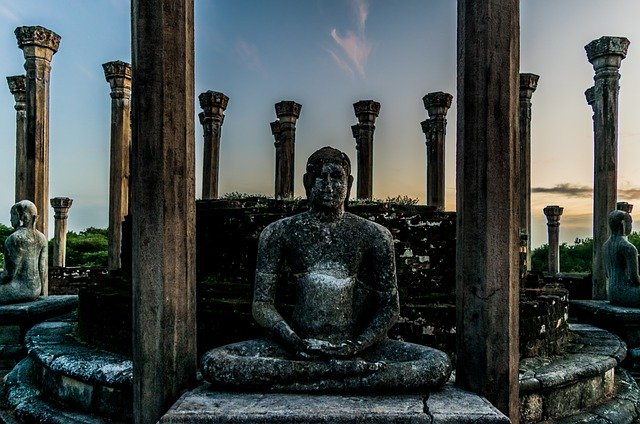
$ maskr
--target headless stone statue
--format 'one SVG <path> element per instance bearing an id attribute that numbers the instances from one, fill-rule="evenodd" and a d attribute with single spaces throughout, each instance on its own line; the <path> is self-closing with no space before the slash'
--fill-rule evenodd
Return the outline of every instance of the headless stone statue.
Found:
<path id="1" fill-rule="evenodd" d="M 4 270 L 0 275 L 0 304 L 12 303 L 35 300 L 40 296 L 43 281 L 45 281 L 47 270 L 47 242 L 45 236 L 35 228 L 35 222 L 37 218 L 37 210 L 35 205 L 27 200 L 22 200 L 11 207 L 11 224 L 15 230 L 5 241 L 4 248 Z"/>
<path id="2" fill-rule="evenodd" d="M 445 384 L 451 374 L 451 362 L 445 353 L 428 347 L 388 339 L 387 332 L 394 324 L 399 314 L 399 305 L 392 236 L 386 228 L 344 210 L 353 179 L 350 173 L 350 161 L 344 153 L 327 146 L 314 153 L 308 160 L 304 182 L 310 206 L 309 211 L 271 223 L 260 235 L 253 304 L 253 314 L 258 323 L 269 331 L 271 337 L 232 344 L 211 350 L 203 356 L 202 371 L 205 379 L 219 386 L 237 389 L 288 391 L 376 392 L 429 390 Z M 285 320 L 275 304 L 275 294 L 285 268 L 291 272 L 295 288 L 295 305 L 290 323 Z"/>
<path id="3" fill-rule="evenodd" d="M 638 252 L 635 246 L 628 241 L 626 236 L 630 234 L 632 221 L 630 214 L 620 210 L 614 210 L 609 214 L 608 221 L 612 236 L 603 244 L 604 262 L 608 280 L 608 296 L 611 304 L 623 306 L 640 308 L 640 276 L 638 272 Z"/>

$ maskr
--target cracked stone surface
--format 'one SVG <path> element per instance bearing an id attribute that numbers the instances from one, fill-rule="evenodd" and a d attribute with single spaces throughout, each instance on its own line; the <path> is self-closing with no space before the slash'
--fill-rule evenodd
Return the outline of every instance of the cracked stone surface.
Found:
<path id="1" fill-rule="evenodd" d="M 355 396 L 220 392 L 211 391 L 208 384 L 203 385 L 181 397 L 171 409 L 160 419 L 160 424 L 177 423 L 234 423 L 238 424 L 261 423 L 287 423 L 302 422 L 310 424 L 321 423 L 450 423 L 509 423 L 508 418 L 501 413 L 483 398 L 475 394 L 461 390 L 449 383 L 441 390 L 431 393 L 425 405 L 422 394 Z"/>

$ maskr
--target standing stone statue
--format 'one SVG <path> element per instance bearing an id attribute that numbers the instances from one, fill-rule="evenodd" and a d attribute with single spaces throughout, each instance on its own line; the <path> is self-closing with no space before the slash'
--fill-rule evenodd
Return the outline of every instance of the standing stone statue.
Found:
<path id="1" fill-rule="evenodd" d="M 635 246 L 628 241 L 626 236 L 630 234 L 632 227 L 632 219 L 630 214 L 621 210 L 614 210 L 609 215 L 608 219 L 611 235 L 603 246 L 603 253 L 605 269 L 608 280 L 608 296 L 611 304 L 630 307 L 640 307 L 640 276 L 638 272 L 638 251 Z"/>
<path id="2" fill-rule="evenodd" d="M 387 332 L 398 318 L 399 304 L 392 235 L 385 227 L 344 211 L 353 180 L 349 158 L 341 151 L 326 146 L 312 154 L 308 161 L 303 180 L 310 206 L 309 211 L 277 221 L 266 227 L 260 236 L 253 302 L 253 314 L 258 323 L 269 331 L 270 337 L 237 343 L 213 349 L 204 355 L 202 365 L 204 377 L 216 386 L 247 389 L 295 391 L 402 391 L 429 390 L 444 384 L 451 374 L 451 363 L 446 354 L 429 347 L 388 339 Z M 290 275 L 295 288 L 294 310 L 290 320 L 283 318 L 281 306 L 276 304 L 275 294 L 278 286 L 286 283 L 284 275 Z"/>
<path id="3" fill-rule="evenodd" d="M 44 235 L 34 227 L 37 217 L 37 208 L 31 201 L 22 200 L 11 207 L 11 224 L 16 230 L 5 240 L 4 249 L 4 270 L 0 275 L 0 304 L 36 300 L 40 295 L 43 281 L 46 281 L 47 267 L 47 241 Z"/>

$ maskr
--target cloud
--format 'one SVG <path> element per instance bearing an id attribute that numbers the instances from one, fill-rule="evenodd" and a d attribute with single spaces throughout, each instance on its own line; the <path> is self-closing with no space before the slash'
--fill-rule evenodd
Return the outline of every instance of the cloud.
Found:
<path id="1" fill-rule="evenodd" d="M 15 12 L 8 7 L 1 4 L 0 9 L 0 15 L 10 21 L 14 22 L 18 22 L 21 20 L 20 19 Z"/>
<path id="2" fill-rule="evenodd" d="M 369 10 L 368 4 L 366 0 L 352 0 L 352 4 L 356 17 L 358 27 L 356 31 L 347 31 L 346 35 L 342 36 L 338 33 L 337 29 L 333 28 L 330 33 L 333 40 L 340 49 L 341 54 L 339 56 L 334 50 L 328 50 L 334 60 L 342 70 L 352 77 L 357 73 L 364 78 L 367 59 L 371 51 L 371 44 L 367 39 L 365 34 L 366 22 Z"/>
<path id="3" fill-rule="evenodd" d="M 534 187 L 531 189 L 532 193 L 540 193 L 556 195 L 560 195 L 571 198 L 589 198 L 593 196 L 593 188 L 589 186 L 579 185 L 568 183 L 564 183 L 551 187 Z M 622 199 L 640 199 L 640 187 L 630 187 L 628 188 L 618 189 L 618 197 Z"/>
<path id="4" fill-rule="evenodd" d="M 235 51 L 238 56 L 243 63 L 250 69 L 255 70 L 262 71 L 263 67 L 258 50 L 255 45 L 249 43 L 243 40 L 238 40 L 235 44 Z"/>

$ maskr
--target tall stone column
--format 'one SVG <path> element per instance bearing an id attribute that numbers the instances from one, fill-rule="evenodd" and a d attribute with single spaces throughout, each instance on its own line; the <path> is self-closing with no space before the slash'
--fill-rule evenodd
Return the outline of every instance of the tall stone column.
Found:
<path id="1" fill-rule="evenodd" d="M 113 61 L 102 64 L 105 77 L 111 88 L 111 125 L 110 158 L 109 211 L 109 219 L 108 270 L 121 269 L 122 223 L 129 210 L 129 187 L 131 136 L 131 65 L 121 61 Z"/>
<path id="2" fill-rule="evenodd" d="M 375 128 L 375 121 L 379 114 L 380 108 L 380 103 L 372 100 L 362 100 L 353 104 L 355 114 L 359 122 L 351 127 L 353 136 L 356 140 L 357 160 L 357 199 L 372 199 L 373 185 L 373 140 Z"/>
<path id="3" fill-rule="evenodd" d="M 301 109 L 301 105 L 293 101 L 282 101 L 275 104 L 276 115 L 278 119 L 270 124 L 275 140 L 274 144 L 276 149 L 275 196 L 276 199 L 289 199 L 293 197 L 294 189 L 294 180 L 295 138 L 296 122 L 299 117 Z"/>
<path id="4" fill-rule="evenodd" d="M 63 197 L 57 197 L 50 200 L 52 206 L 54 210 L 54 216 L 55 220 L 54 231 L 53 260 L 53 266 L 58 267 L 65 267 L 66 259 L 66 249 L 67 227 L 68 212 L 74 199 Z"/>
<path id="5" fill-rule="evenodd" d="M 26 71 L 26 133 L 25 137 L 26 153 L 25 199 L 33 201 L 40 215 L 35 225 L 48 239 L 49 145 L 49 81 L 52 57 L 57 52 L 61 37 L 54 32 L 40 26 L 23 26 L 16 28 L 15 33 L 19 46 L 23 51 L 25 62 L 24 66 Z"/>
<path id="6" fill-rule="evenodd" d="M 621 210 L 630 214 L 632 213 L 633 208 L 633 204 L 631 204 L 627 202 L 617 202 L 616 207 L 617 210 Z"/>
<path id="7" fill-rule="evenodd" d="M 520 226 L 521 234 L 525 233 L 527 238 L 527 242 L 526 246 L 527 250 L 526 256 L 527 270 L 531 270 L 531 98 L 534 91 L 536 90 L 539 76 L 531 73 L 520 73 L 519 78 L 520 87 L 519 104 L 519 164 L 518 175 L 519 187 L 518 187 L 520 203 Z"/>
<path id="8" fill-rule="evenodd" d="M 427 205 L 437 206 L 440 209 L 444 209 L 445 197 L 445 155 L 446 115 L 451 105 L 453 95 L 442 92 L 432 92 L 423 97 L 424 106 L 428 113 L 429 119 L 420 123 L 426 136 L 427 158 L 427 165 L 426 169 L 427 179 L 427 186 L 426 195 Z"/>
<path id="9" fill-rule="evenodd" d="M 26 131 L 26 99 L 25 76 L 22 75 L 6 77 L 11 94 L 14 95 L 16 115 L 16 157 L 15 180 L 15 201 L 16 203 L 22 200 L 26 199 L 26 141 L 25 137 Z"/>
<path id="10" fill-rule="evenodd" d="M 594 157 L 593 246 L 593 278 L 592 295 L 594 299 L 601 300 L 607 299 L 606 277 L 602 255 L 602 246 L 609 236 L 608 223 L 608 214 L 615 209 L 617 196 L 617 141 L 619 80 L 620 76 L 618 71 L 622 61 L 626 56 L 629 40 L 622 37 L 601 37 L 585 46 L 588 59 L 595 71 L 594 82 L 593 104 L 594 114 Z"/>
<path id="11" fill-rule="evenodd" d="M 556 274 L 560 272 L 559 257 L 559 234 L 560 218 L 563 212 L 563 208 L 556 205 L 546 206 L 543 211 L 547 218 L 548 234 L 548 273 L 555 276 Z"/>
<path id="12" fill-rule="evenodd" d="M 195 384 L 197 370 L 195 295 L 195 148 L 194 127 L 195 123 L 194 52 L 194 0 L 132 0 L 132 119 L 131 186 L 133 311 L 133 422 L 137 424 L 155 424 L 183 391 Z"/>
<path id="13" fill-rule="evenodd" d="M 200 105 L 203 110 L 199 115 L 200 122 L 203 127 L 204 144 L 203 165 L 202 199 L 214 199 L 218 198 L 219 163 L 219 157 L 221 129 L 224 119 L 224 112 L 229 101 L 229 97 L 220 92 L 210 91 L 199 94 L 199 99 Z"/>
<path id="14" fill-rule="evenodd" d="M 456 385 L 483 395 L 514 422 L 519 422 L 518 350 L 519 340 L 519 223 L 517 187 L 518 109 L 519 87 L 519 0 L 458 0 L 457 141 L 457 240 L 456 247 L 457 351 Z"/>

